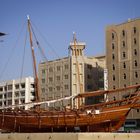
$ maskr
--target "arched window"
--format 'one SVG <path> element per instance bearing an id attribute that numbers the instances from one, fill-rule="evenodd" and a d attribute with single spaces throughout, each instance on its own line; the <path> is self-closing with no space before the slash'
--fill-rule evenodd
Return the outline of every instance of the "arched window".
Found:
<path id="1" fill-rule="evenodd" d="M 114 43 L 112 43 L 112 50 L 114 50 L 115 46 L 114 47 Z"/>
<path id="2" fill-rule="evenodd" d="M 112 39 L 114 39 L 114 33 L 112 33 Z"/>
<path id="3" fill-rule="evenodd" d="M 133 29 L 134 34 L 136 34 L 136 30 L 137 31 L 135 26 Z"/>
<path id="4" fill-rule="evenodd" d="M 112 68 L 114 71 L 115 69 L 115 65 L 113 63 Z"/>
<path id="5" fill-rule="evenodd" d="M 113 85 L 113 89 L 116 89 L 115 85 Z"/>
<path id="6" fill-rule="evenodd" d="M 123 66 L 123 68 L 126 68 L 126 63 L 124 61 Z"/>
<path id="7" fill-rule="evenodd" d="M 136 38 L 134 38 L 134 39 L 134 43 L 136 46 L 137 42 Z"/>
<path id="8" fill-rule="evenodd" d="M 113 75 L 113 81 L 115 81 L 115 75 Z"/>
<path id="9" fill-rule="evenodd" d="M 125 46 L 125 41 L 122 42 L 123 46 L 124 48 Z"/>
<path id="10" fill-rule="evenodd" d="M 137 60 L 136 61 L 135 59 L 134 64 L 136 68 L 138 64 L 137 65 Z"/>
<path id="11" fill-rule="evenodd" d="M 112 59 L 114 60 L 115 59 L 115 55 L 113 53 L 112 55 Z"/>
<path id="12" fill-rule="evenodd" d="M 135 72 L 135 78 L 138 78 L 138 74 L 139 73 Z"/>
<path id="13" fill-rule="evenodd" d="M 126 74 L 124 72 L 124 79 L 126 79 Z"/>
<path id="14" fill-rule="evenodd" d="M 127 57 L 126 56 L 125 52 L 123 52 L 123 58 Z"/>
<path id="15" fill-rule="evenodd" d="M 134 55 L 137 55 L 137 51 L 138 50 L 134 49 Z"/>
<path id="16" fill-rule="evenodd" d="M 124 38 L 125 34 L 125 30 L 122 30 L 122 35 Z"/>

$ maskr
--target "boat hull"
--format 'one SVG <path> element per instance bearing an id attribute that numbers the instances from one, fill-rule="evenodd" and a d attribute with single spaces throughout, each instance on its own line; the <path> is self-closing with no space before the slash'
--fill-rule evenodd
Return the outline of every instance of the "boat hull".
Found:
<path id="1" fill-rule="evenodd" d="M 116 106 L 118 107 L 105 108 L 101 110 L 89 110 L 76 111 L 56 112 L 58 111 L 53 112 L 45 111 L 38 112 L 32 111 L 23 111 L 25 112 L 20 111 L 16 112 L 17 111 L 6 111 L 0 112 L 0 129 L 7 131 L 14 132 L 65 132 L 72 132 L 76 131 L 85 132 L 109 132 L 116 131 L 121 127 L 124 122 L 126 117 L 130 110 L 130 106 L 120 106 L 122 107 Z"/>

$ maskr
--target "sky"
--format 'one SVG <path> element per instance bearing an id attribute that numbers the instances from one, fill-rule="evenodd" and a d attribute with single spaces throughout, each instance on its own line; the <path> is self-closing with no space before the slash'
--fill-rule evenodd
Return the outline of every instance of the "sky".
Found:
<path id="1" fill-rule="evenodd" d="M 30 15 L 31 22 L 35 33 L 38 40 L 45 53 L 48 60 L 51 60 L 59 58 L 68 56 L 68 48 L 69 44 L 73 37 L 73 32 L 77 32 L 76 33 L 77 40 L 86 43 L 85 55 L 92 56 L 105 55 L 105 30 L 107 26 L 114 24 L 118 24 L 126 21 L 130 18 L 140 18 L 140 0 L 0 0 L 0 32 L 4 32 L 8 35 L 0 38 L 0 81 L 14 79 L 26 76 L 32 75 L 32 65 L 30 52 L 29 45 L 29 41 L 27 31 L 27 20 L 26 16 Z M 41 61 L 41 56 L 36 50 L 37 58 L 39 58 L 38 63 Z M 24 47 L 26 48 L 25 50 L 26 54 L 24 56 Z M 23 60 L 23 55 L 25 58 L 24 63 Z M 21 68 L 23 63 L 24 68 Z"/>

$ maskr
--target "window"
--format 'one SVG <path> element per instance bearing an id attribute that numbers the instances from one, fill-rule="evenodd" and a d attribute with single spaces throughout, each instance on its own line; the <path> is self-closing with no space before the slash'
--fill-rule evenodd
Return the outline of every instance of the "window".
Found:
<path id="1" fill-rule="evenodd" d="M 114 60 L 115 59 L 115 55 L 113 53 L 112 55 L 112 59 Z"/>
<path id="2" fill-rule="evenodd" d="M 126 63 L 124 61 L 123 66 L 123 68 L 126 68 Z"/>
<path id="3" fill-rule="evenodd" d="M 19 97 L 19 92 L 15 92 L 15 97 Z"/>
<path id="4" fill-rule="evenodd" d="M 25 83 L 21 83 L 21 88 L 25 88 Z"/>
<path id="5" fill-rule="evenodd" d="M 45 88 L 44 88 L 41 89 L 43 94 L 45 92 Z"/>
<path id="6" fill-rule="evenodd" d="M 116 89 L 115 85 L 113 85 L 113 89 Z"/>
<path id="7" fill-rule="evenodd" d="M 112 33 L 112 39 L 114 39 L 114 33 Z"/>
<path id="8" fill-rule="evenodd" d="M 42 82 L 43 83 L 45 83 L 45 79 L 43 77 Z"/>
<path id="9" fill-rule="evenodd" d="M 0 94 L 0 98 L 1 100 L 3 96 L 1 95 L 3 94 Z"/>
<path id="10" fill-rule="evenodd" d="M 112 45 L 112 50 L 114 50 L 115 46 L 113 42 Z"/>
<path id="11" fill-rule="evenodd" d="M 17 89 L 19 89 L 19 84 L 16 84 L 15 87 Z"/>
<path id="12" fill-rule="evenodd" d="M 115 81 L 115 75 L 113 75 L 113 81 Z"/>
<path id="13" fill-rule="evenodd" d="M 8 90 L 12 90 L 12 85 L 8 85 Z"/>
<path id="14" fill-rule="evenodd" d="M 25 92 L 23 90 L 21 93 L 21 96 L 25 96 Z"/>
<path id="15" fill-rule="evenodd" d="M 12 92 L 9 92 L 8 95 L 9 98 L 13 97 L 12 96 Z"/>
<path id="16" fill-rule="evenodd" d="M 68 85 L 64 85 L 64 88 L 67 89 L 70 87 Z"/>
<path id="17" fill-rule="evenodd" d="M 51 87 L 49 87 L 49 91 L 52 91 L 54 89 Z"/>
<path id="18" fill-rule="evenodd" d="M 42 72 L 42 74 L 45 74 L 45 69 L 43 69 Z"/>
<path id="19" fill-rule="evenodd" d="M 92 77 L 89 73 L 87 76 L 88 79 L 92 79 Z"/>
<path id="20" fill-rule="evenodd" d="M 135 72 L 135 78 L 138 78 L 138 74 L 139 73 Z"/>
<path id="21" fill-rule="evenodd" d="M 6 87 L 5 85 L 4 90 L 7 91 L 7 86 Z"/>
<path id="22" fill-rule="evenodd" d="M 8 100 L 8 105 L 12 105 L 12 100 Z"/>
<path id="23" fill-rule="evenodd" d="M 88 64 L 87 63 L 87 68 L 91 70 L 92 69 L 92 65 Z"/>
<path id="24" fill-rule="evenodd" d="M 49 72 L 53 72 L 53 68 L 51 66 L 49 69 Z"/>
<path id="25" fill-rule="evenodd" d="M 137 50 L 135 48 L 134 50 L 134 54 L 136 57 L 137 53 Z"/>
<path id="26" fill-rule="evenodd" d="M 52 82 L 53 80 L 53 78 L 51 77 L 49 77 L 49 82 Z"/>
<path id="27" fill-rule="evenodd" d="M 68 79 L 68 75 L 64 75 L 65 79 Z"/>
<path id="28" fill-rule="evenodd" d="M 3 87 L 0 87 L 0 92 L 4 91 L 3 90 Z"/>
<path id="29" fill-rule="evenodd" d="M 123 76 L 124 78 L 125 79 L 126 79 L 126 75 L 125 72 Z"/>
<path id="30" fill-rule="evenodd" d="M 57 66 L 57 71 L 60 71 L 60 66 Z"/>
<path id="31" fill-rule="evenodd" d="M 134 34 L 136 34 L 136 27 L 134 27 L 133 30 Z"/>
<path id="32" fill-rule="evenodd" d="M 93 85 L 92 87 L 92 85 L 88 85 L 87 88 L 88 90 L 92 90 Z"/>
<path id="33" fill-rule="evenodd" d="M 115 65 L 113 63 L 112 68 L 114 71 L 115 69 Z"/>
<path id="34" fill-rule="evenodd" d="M 123 52 L 123 58 L 127 57 L 126 56 L 125 52 Z"/>
<path id="35" fill-rule="evenodd" d="M 58 76 L 56 78 L 58 82 L 60 80 L 60 76 Z"/>
<path id="36" fill-rule="evenodd" d="M 60 86 L 56 86 L 57 91 L 60 91 Z"/>
<path id="37" fill-rule="evenodd" d="M 134 64 L 136 68 L 138 64 L 137 65 L 137 60 L 136 61 L 135 59 Z"/>
<path id="38" fill-rule="evenodd" d="M 122 30 L 122 35 L 124 38 L 125 34 L 125 30 Z"/>
<path id="39" fill-rule="evenodd" d="M 68 69 L 68 64 L 65 64 L 65 69 Z"/>
<path id="40" fill-rule="evenodd" d="M 137 43 L 137 41 L 135 37 L 134 39 L 134 45 L 138 44 Z"/>
<path id="41" fill-rule="evenodd" d="M 125 47 L 125 41 L 122 42 L 123 47 Z"/>

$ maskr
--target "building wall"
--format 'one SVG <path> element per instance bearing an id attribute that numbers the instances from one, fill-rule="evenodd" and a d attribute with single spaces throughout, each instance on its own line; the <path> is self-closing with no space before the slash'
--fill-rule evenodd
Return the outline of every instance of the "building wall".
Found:
<path id="1" fill-rule="evenodd" d="M 96 57 L 87 57 L 84 55 L 85 43 L 81 42 L 78 42 L 75 49 L 74 44 L 75 43 L 71 42 L 69 48 L 69 53 L 70 51 L 69 57 L 59 59 L 42 63 L 39 64 L 39 75 L 40 91 L 42 96 L 42 100 L 51 100 L 69 96 L 72 95 L 76 95 L 83 92 L 88 91 L 95 90 L 99 89 L 98 78 L 99 74 L 102 79 L 103 79 L 103 68 L 105 60 L 104 57 L 94 58 Z M 54 104 L 50 104 L 50 107 L 54 107 L 60 109 L 70 104 L 73 106 L 73 102 L 71 101 L 65 101 L 63 102 L 59 102 Z M 58 72 L 57 67 L 61 67 L 59 71 Z M 49 68 L 52 68 L 52 71 L 50 72 Z M 57 90 L 58 89 L 57 85 L 61 88 Z M 103 89 L 103 83 L 101 86 Z M 56 80 L 59 79 L 60 77 L 60 80 Z M 52 80 L 51 81 L 51 82 L 48 81 Z"/>
<path id="2" fill-rule="evenodd" d="M 70 62 L 70 58 L 68 57 L 60 59 L 58 59 L 53 61 L 49 61 L 44 63 L 40 63 L 39 66 L 39 75 L 40 91 L 42 96 L 42 100 L 50 100 L 57 99 L 65 97 L 70 96 Z M 64 102 L 59 102 L 49 105 L 52 107 L 57 106 L 64 106 L 69 103 L 66 101 Z"/>
<path id="3" fill-rule="evenodd" d="M 134 85 L 140 83 L 140 78 L 139 80 L 140 74 L 140 53 L 139 55 L 140 49 L 140 43 L 139 45 L 140 39 L 140 19 L 133 19 L 135 20 L 130 20 L 124 23 L 117 25 L 112 25 L 107 27 L 106 30 L 106 57 L 107 63 L 108 77 L 108 81 L 109 89 L 113 89 L 117 88 L 124 87 L 131 85 Z M 140 114 L 139 111 L 135 110 L 132 114 L 132 111 L 129 115 L 130 118 L 140 118 Z M 123 98 L 129 94 L 128 91 L 127 93 L 123 93 L 123 95 L 115 94 L 113 94 L 110 98 L 116 97 L 116 99 L 120 99 Z"/>
<path id="4" fill-rule="evenodd" d="M 20 80 L 13 80 L 7 81 L 0 83 L 0 107 L 4 107 L 4 106 L 20 104 L 25 103 L 31 102 L 34 98 L 34 78 L 30 77 L 25 77 L 27 78 L 24 78 Z M 32 106 L 29 105 L 24 108 L 27 109 Z"/>

